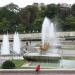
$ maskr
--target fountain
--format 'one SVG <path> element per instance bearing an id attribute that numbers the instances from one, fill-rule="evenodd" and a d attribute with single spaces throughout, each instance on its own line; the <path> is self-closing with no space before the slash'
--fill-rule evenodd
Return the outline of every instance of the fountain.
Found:
<path id="1" fill-rule="evenodd" d="M 20 35 L 16 32 L 15 31 L 13 42 L 13 52 L 15 52 L 15 54 L 20 54 L 21 53 L 20 49 L 21 51 L 21 42 L 19 36 Z"/>
<path id="2" fill-rule="evenodd" d="M 42 34 L 41 32 L 42 37 L 41 35 L 42 43 L 40 47 L 39 46 L 39 51 L 41 52 L 35 53 L 28 53 L 24 55 L 24 59 L 38 61 L 49 61 L 51 60 L 56 61 L 54 60 L 59 61 L 61 57 L 57 52 L 59 50 L 57 49 L 58 43 L 59 40 L 57 40 L 55 31 L 54 26 L 54 25 L 46 16 L 42 25 Z"/>
<path id="3" fill-rule="evenodd" d="M 3 40 L 1 48 L 1 55 L 9 55 L 10 54 L 9 45 L 8 34 L 4 34 L 3 36 Z"/>
<path id="4" fill-rule="evenodd" d="M 4 34 L 3 36 L 3 40 L 1 48 L 1 55 L 11 55 L 11 53 L 16 54 L 14 55 L 21 54 L 20 49 L 21 51 L 21 42 L 19 38 L 19 34 L 16 32 L 15 31 L 13 42 L 13 50 L 11 49 L 10 51 L 9 44 L 8 34 Z"/>
<path id="5" fill-rule="evenodd" d="M 58 41 L 59 43 L 59 40 L 57 40 L 55 31 L 53 23 L 46 17 L 45 17 L 42 27 L 42 37 L 41 35 L 42 39 L 42 43 L 41 50 L 45 49 L 45 52 L 43 51 L 41 51 L 48 54 L 49 53 L 55 54 L 54 53 L 58 54 L 57 53 L 57 48 L 55 48 L 59 45 Z M 47 48 L 47 49 L 46 50 L 46 48 Z"/>

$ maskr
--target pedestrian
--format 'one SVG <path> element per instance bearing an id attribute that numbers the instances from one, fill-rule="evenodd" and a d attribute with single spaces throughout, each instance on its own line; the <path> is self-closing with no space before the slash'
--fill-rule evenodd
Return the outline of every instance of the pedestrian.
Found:
<path id="1" fill-rule="evenodd" d="M 31 42 L 30 40 L 30 44 L 31 46 Z"/>
<path id="2" fill-rule="evenodd" d="M 26 46 L 28 46 L 28 42 L 26 42 Z"/>
<path id="3" fill-rule="evenodd" d="M 38 65 L 35 67 L 35 71 L 38 72 L 40 71 L 40 65 Z"/>

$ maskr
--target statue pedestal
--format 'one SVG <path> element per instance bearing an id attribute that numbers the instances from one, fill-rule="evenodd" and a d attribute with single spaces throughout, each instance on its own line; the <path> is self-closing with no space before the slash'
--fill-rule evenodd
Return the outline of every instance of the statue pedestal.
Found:
<path id="1" fill-rule="evenodd" d="M 38 48 L 40 52 L 36 53 L 29 53 L 25 55 L 24 54 L 24 59 L 26 59 L 30 61 L 48 61 L 46 62 L 51 61 L 58 61 L 62 58 L 61 57 L 59 54 L 55 53 L 50 53 L 49 50 L 49 45 L 50 44 L 46 43 L 42 46 L 41 46 Z"/>
<path id="2" fill-rule="evenodd" d="M 58 54 L 52 54 L 48 53 L 50 54 L 47 54 L 43 55 L 45 54 L 34 53 L 30 53 L 28 54 L 27 54 L 23 56 L 25 60 L 32 61 L 42 61 L 43 63 L 43 61 L 47 62 L 54 61 L 59 61 L 61 58 L 62 57 Z"/>

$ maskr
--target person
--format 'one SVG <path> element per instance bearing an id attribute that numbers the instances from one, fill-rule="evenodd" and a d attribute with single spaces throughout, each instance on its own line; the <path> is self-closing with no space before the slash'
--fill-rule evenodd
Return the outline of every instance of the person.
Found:
<path id="1" fill-rule="evenodd" d="M 30 40 L 30 44 L 31 46 L 31 42 Z"/>
<path id="2" fill-rule="evenodd" d="M 28 46 L 28 42 L 26 42 L 26 46 Z"/>
<path id="3" fill-rule="evenodd" d="M 37 73 L 38 72 L 40 71 L 40 65 L 37 65 L 35 69 Z"/>

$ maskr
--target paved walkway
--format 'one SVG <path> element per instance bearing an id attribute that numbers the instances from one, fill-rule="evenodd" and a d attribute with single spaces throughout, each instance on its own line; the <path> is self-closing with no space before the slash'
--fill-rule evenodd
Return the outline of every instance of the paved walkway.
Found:
<path id="1" fill-rule="evenodd" d="M 59 52 L 59 54 L 63 54 L 63 56 L 75 56 L 75 50 L 59 50 L 58 54 Z"/>

